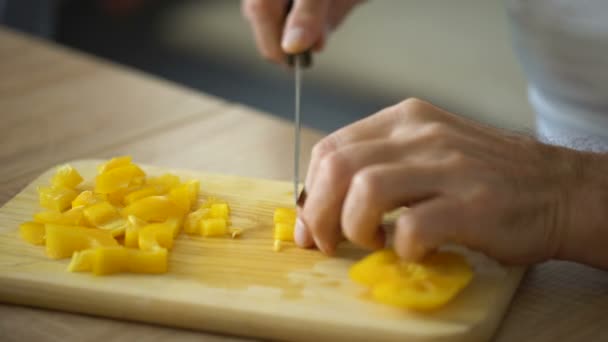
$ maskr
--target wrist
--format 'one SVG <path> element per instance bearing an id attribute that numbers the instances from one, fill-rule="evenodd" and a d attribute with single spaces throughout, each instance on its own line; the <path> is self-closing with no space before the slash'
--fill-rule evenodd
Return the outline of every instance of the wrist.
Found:
<path id="1" fill-rule="evenodd" d="M 559 192 L 558 209 L 561 213 L 556 221 L 558 242 L 555 258 L 583 263 L 602 268 L 608 268 L 608 213 L 608 155 L 603 154 L 591 153 L 559 148 L 557 152 L 561 167 L 560 177 L 561 181 L 555 184 Z"/>

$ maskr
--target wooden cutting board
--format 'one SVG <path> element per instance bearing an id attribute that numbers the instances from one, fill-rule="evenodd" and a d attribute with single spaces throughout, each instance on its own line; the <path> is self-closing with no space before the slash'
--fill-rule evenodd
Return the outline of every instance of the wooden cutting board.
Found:
<path id="1" fill-rule="evenodd" d="M 203 195 L 217 195 L 231 204 L 233 225 L 245 229 L 239 239 L 194 237 L 180 234 L 170 255 L 170 271 L 163 275 L 135 275 L 123 274 L 99 277 L 86 273 L 70 273 L 65 270 L 69 260 L 49 260 L 44 254 L 44 248 L 27 244 L 18 237 L 18 225 L 39 211 L 36 187 L 48 183 L 54 170 L 47 171 L 0 209 L 0 301 L 75 312 L 232 334 L 285 340 L 404 341 L 472 341 L 489 339 L 497 327 L 523 274 L 523 269 L 504 267 L 478 253 L 464 251 L 475 269 L 475 277 L 471 285 L 452 302 L 439 311 L 424 314 L 391 308 L 369 301 L 362 289 L 348 280 L 347 271 L 351 264 L 366 253 L 348 244 L 340 247 L 336 257 L 329 258 L 314 250 L 303 250 L 288 244 L 280 254 L 272 251 L 272 213 L 275 207 L 289 205 L 293 199 L 291 183 L 180 170 L 170 170 L 143 166 L 149 175 L 173 172 L 186 179 L 199 178 Z M 87 160 L 72 163 L 88 181 L 93 179 L 98 161 Z"/>

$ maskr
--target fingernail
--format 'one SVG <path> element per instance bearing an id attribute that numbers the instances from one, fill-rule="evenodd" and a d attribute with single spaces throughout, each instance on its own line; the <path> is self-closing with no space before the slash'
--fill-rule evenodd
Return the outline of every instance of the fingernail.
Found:
<path id="1" fill-rule="evenodd" d="M 292 52 L 296 51 L 304 44 L 303 40 L 305 31 L 301 28 L 297 27 L 298 28 L 292 28 L 286 31 L 285 35 L 283 37 L 281 45 L 283 49 L 287 52 Z"/>
<path id="2" fill-rule="evenodd" d="M 298 218 L 296 220 L 294 235 L 294 239 L 297 245 L 304 248 L 307 247 L 307 233 L 306 228 L 303 222 Z"/>
<path id="3" fill-rule="evenodd" d="M 304 205 L 307 197 L 307 193 L 305 188 L 303 188 L 298 198 L 296 203 L 299 208 L 302 208 Z"/>

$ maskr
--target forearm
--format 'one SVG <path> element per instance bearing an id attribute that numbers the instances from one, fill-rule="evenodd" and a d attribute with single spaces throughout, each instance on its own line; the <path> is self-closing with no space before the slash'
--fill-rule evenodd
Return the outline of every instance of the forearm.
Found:
<path id="1" fill-rule="evenodd" d="M 560 185 L 562 201 L 556 219 L 563 221 L 559 223 L 559 244 L 555 257 L 559 259 L 575 261 L 606 269 L 608 269 L 608 154 L 588 153 L 575 152 L 576 151 L 563 151 L 569 174 L 569 180 Z"/>

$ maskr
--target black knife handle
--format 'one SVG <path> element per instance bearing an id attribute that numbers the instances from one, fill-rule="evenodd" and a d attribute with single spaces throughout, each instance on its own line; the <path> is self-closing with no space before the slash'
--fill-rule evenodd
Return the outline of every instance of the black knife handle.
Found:
<path id="1" fill-rule="evenodd" d="M 305 51 L 297 54 L 287 54 L 287 64 L 291 67 L 295 66 L 296 58 L 299 58 L 299 63 L 301 67 L 307 68 L 312 65 L 312 55 L 311 48 Z M 293 6 L 293 0 L 289 0 L 287 4 L 285 14 L 286 18 Z"/>

